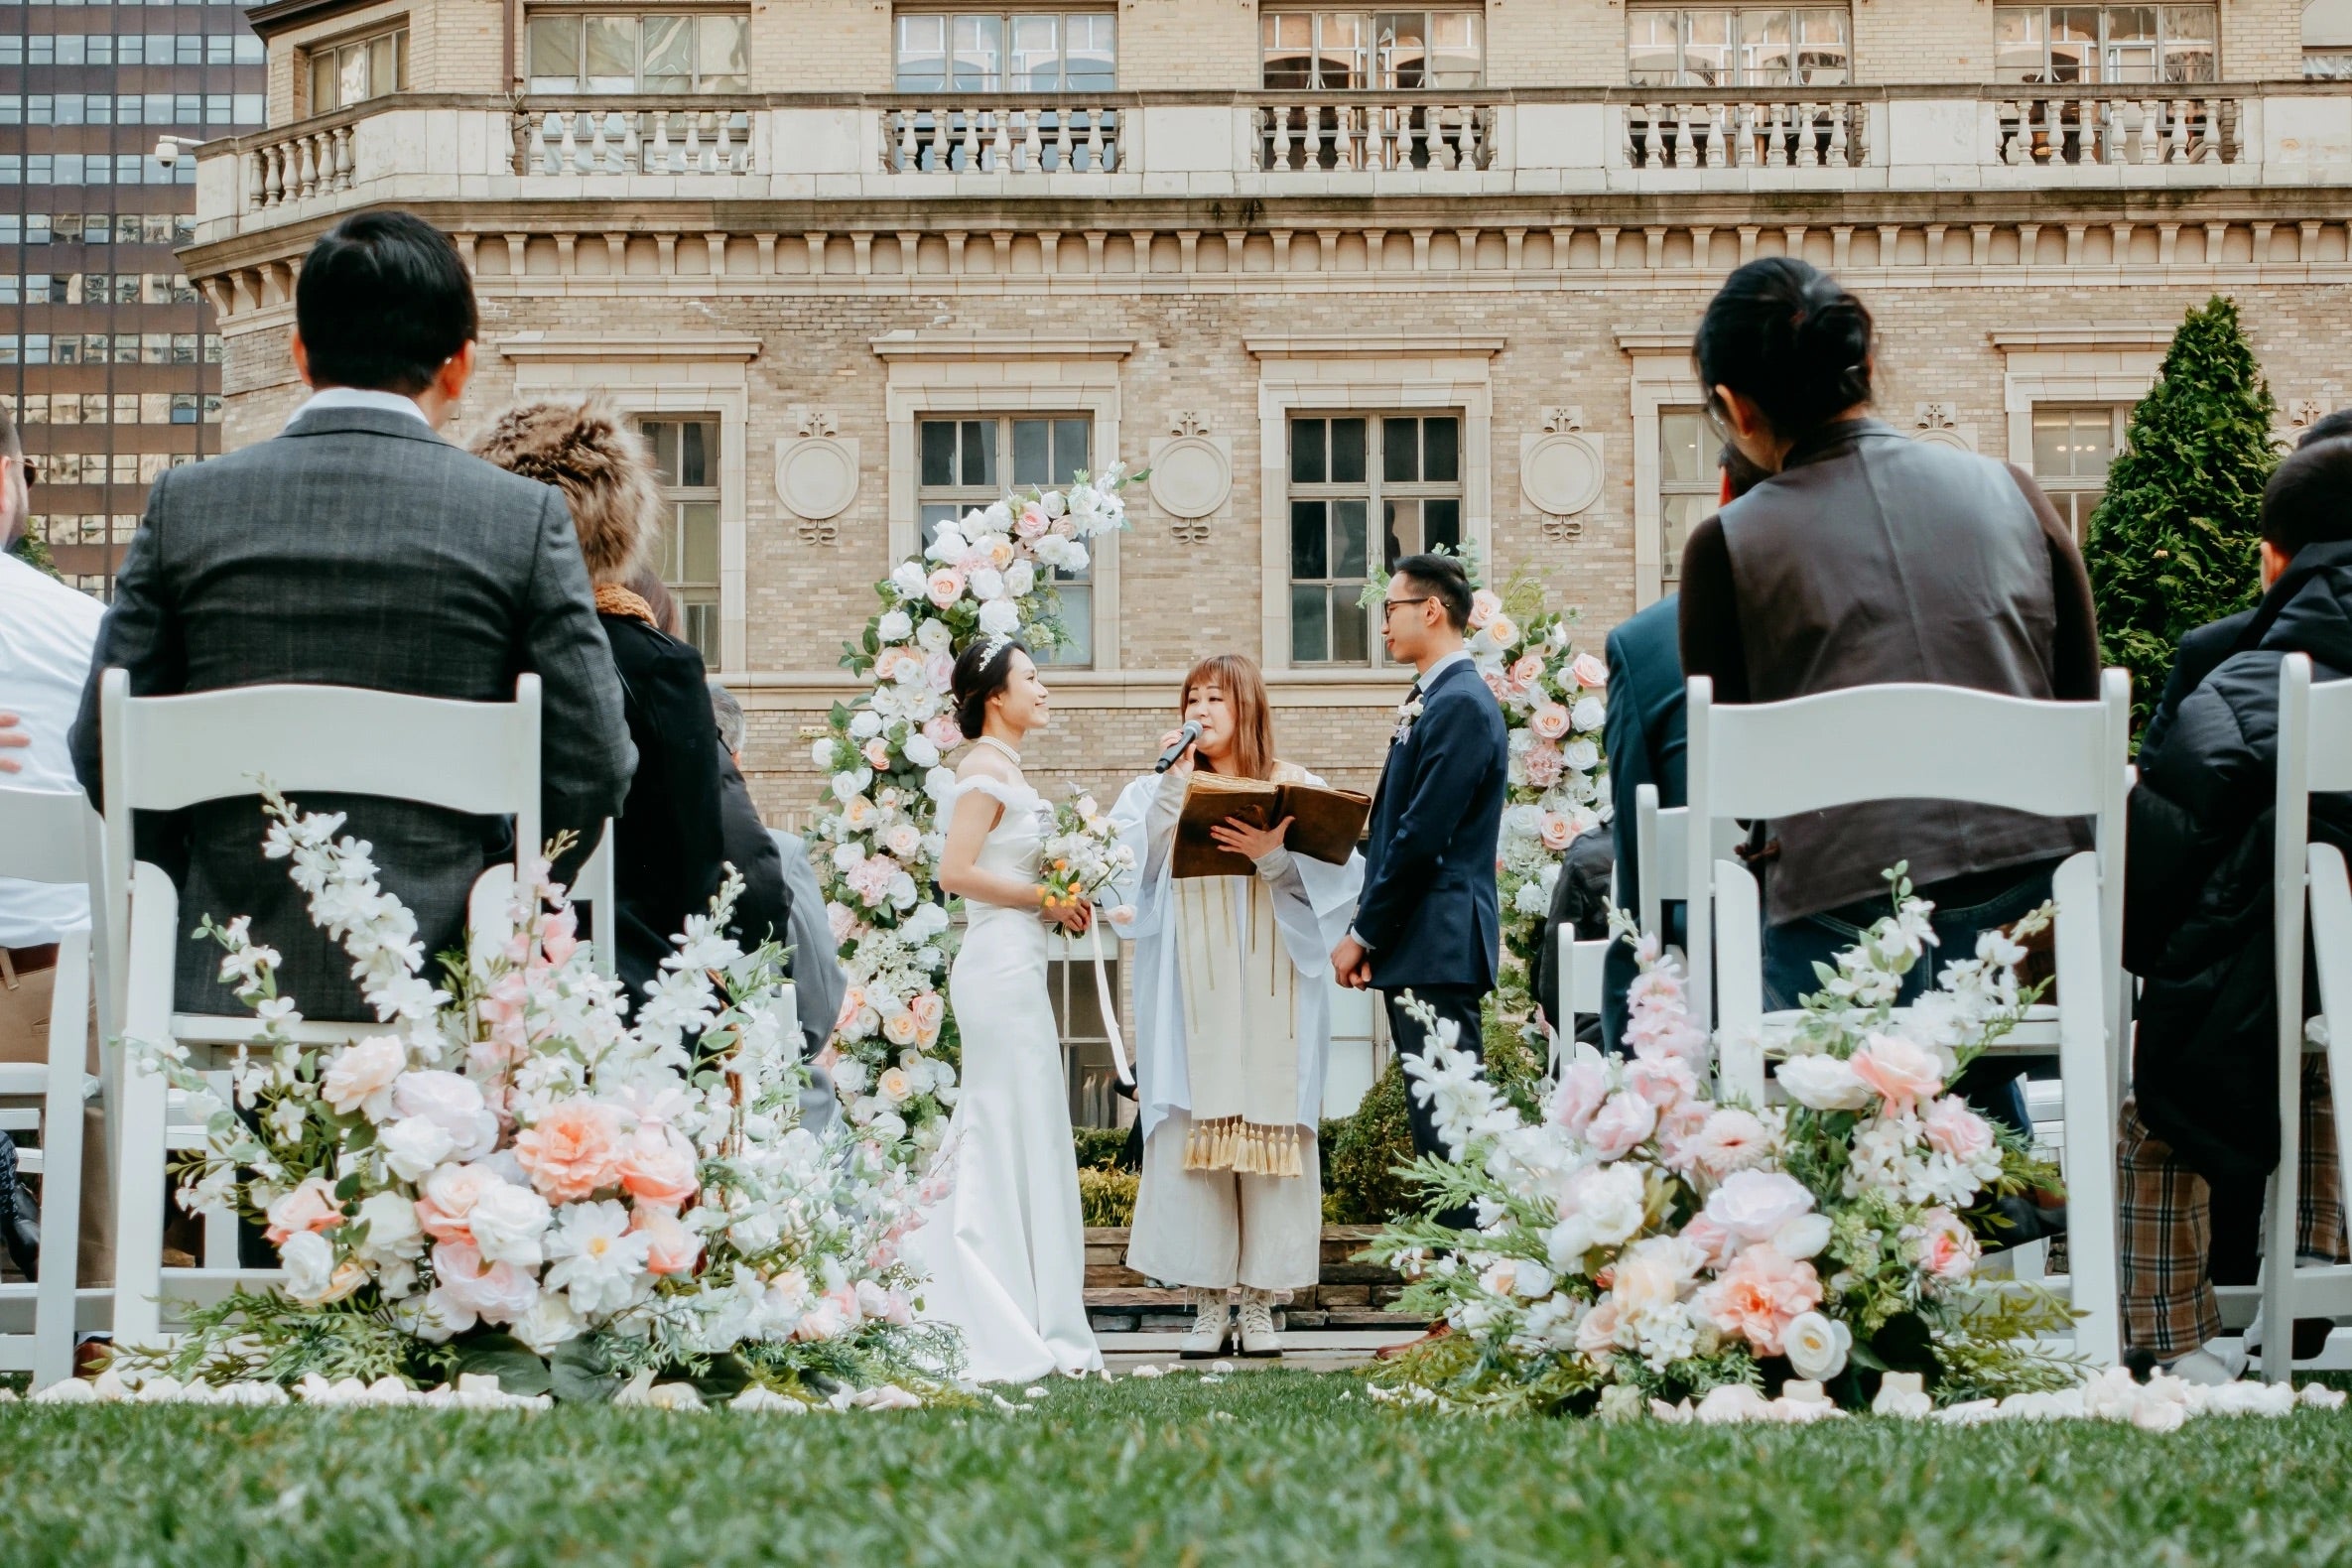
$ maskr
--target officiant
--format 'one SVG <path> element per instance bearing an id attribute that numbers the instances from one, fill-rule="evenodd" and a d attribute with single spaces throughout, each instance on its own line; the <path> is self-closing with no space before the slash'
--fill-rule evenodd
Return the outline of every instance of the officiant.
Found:
<path id="1" fill-rule="evenodd" d="M 1292 820 L 1218 819 L 1179 856 L 1179 820 L 1195 778 L 1322 787 L 1321 779 L 1275 755 L 1268 698 L 1257 666 L 1243 656 L 1203 659 L 1186 677 L 1179 702 L 1185 728 L 1162 738 L 1174 761 L 1126 786 L 1111 814 L 1139 868 L 1133 925 L 1137 1100 L 1144 1155 L 1126 1263 L 1146 1276 L 1187 1288 L 1196 1320 L 1181 1349 L 1189 1360 L 1221 1355 L 1232 1337 L 1245 1357 L 1279 1356 L 1271 1309 L 1280 1294 L 1314 1286 L 1319 1276 L 1321 1186 L 1316 1130 L 1330 1042 L 1328 954 L 1350 926 L 1363 877 L 1362 859 L 1347 848 L 1335 864 L 1295 849 Z M 1189 874 L 1211 858 L 1212 847 L 1233 874 Z M 1229 1316 L 1229 1292 L 1241 1290 L 1238 1323 Z"/>

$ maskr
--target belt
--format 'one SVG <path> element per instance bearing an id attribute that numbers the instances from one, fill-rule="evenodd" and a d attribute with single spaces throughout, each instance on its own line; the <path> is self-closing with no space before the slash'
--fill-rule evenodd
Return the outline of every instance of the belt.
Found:
<path id="1" fill-rule="evenodd" d="M 56 967 L 60 951 L 59 944 L 52 943 L 20 948 L 0 948 L 0 982 L 12 987 L 18 976 L 43 972 Z"/>

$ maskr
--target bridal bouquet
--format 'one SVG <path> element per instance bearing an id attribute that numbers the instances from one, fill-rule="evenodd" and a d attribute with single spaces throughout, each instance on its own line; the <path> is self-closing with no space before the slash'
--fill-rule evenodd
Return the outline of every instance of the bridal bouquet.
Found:
<path id="1" fill-rule="evenodd" d="M 267 856 L 286 860 L 316 923 L 340 942 L 379 1024 L 350 1044 L 313 1045 L 297 1040 L 298 1002 L 276 990 L 277 953 L 254 942 L 245 919 L 199 929 L 224 949 L 220 972 L 263 1024 L 230 1073 L 235 1107 L 222 1103 L 177 1045 L 139 1049 L 206 1121 L 206 1143 L 181 1170 L 182 1205 L 232 1204 L 264 1225 L 287 1270 L 282 1293 L 238 1295 L 198 1313 L 173 1353 L 125 1353 L 186 1381 L 402 1376 L 418 1383 L 495 1372 L 507 1392 L 607 1398 L 631 1375 L 661 1372 L 738 1388 L 748 1381 L 789 1388 L 949 1370 L 954 1348 L 914 1325 L 898 1244 L 928 1198 L 893 1151 L 869 1137 L 823 1140 L 799 1124 L 800 1035 L 776 947 L 744 953 L 723 932 L 742 881 L 731 872 L 708 915 L 692 917 L 633 1020 L 617 981 L 598 976 L 564 893 L 538 864 L 491 930 L 474 929 L 439 984 L 426 978 L 413 915 L 380 886 L 367 844 L 336 836 L 342 817 L 300 814 L 266 785 Z"/>
<path id="2" fill-rule="evenodd" d="M 918 1161 L 937 1151 L 956 1098 L 956 1034 L 943 989 L 952 947 L 946 902 L 935 881 L 946 835 L 936 809 L 946 756 L 965 741 L 949 701 L 955 659 L 974 638 L 1022 634 L 1042 653 L 1066 640 L 1052 584 L 1054 573 L 1086 571 L 1092 541 L 1126 525 L 1122 488 L 1136 478 L 1115 462 L 1101 474 L 1079 473 L 1069 488 L 1012 495 L 936 527 L 921 559 L 905 562 L 875 588 L 882 605 L 842 663 L 873 684 L 855 704 L 836 706 L 811 754 L 829 785 L 809 836 L 849 986 L 835 1029 L 835 1080 L 850 1122 Z"/>
<path id="3" fill-rule="evenodd" d="M 1942 971 L 1942 989 L 1898 1016 L 1892 1000 L 1932 940 L 1928 913 L 1896 873 L 1896 908 L 1839 960 L 1780 1051 L 1785 1106 L 1750 1107 L 1709 1098 L 1709 1035 L 1690 1014 L 1677 965 L 1643 937 L 1624 1059 L 1577 1050 L 1531 1122 L 1495 1091 L 1441 1023 L 1426 1058 L 1405 1064 L 1453 1153 L 1416 1166 L 1433 1208 L 1470 1205 L 1480 1225 L 1465 1232 L 1425 1219 L 1389 1226 L 1371 1250 L 1414 1280 L 1402 1309 L 1443 1316 L 1457 1332 L 1398 1362 L 1391 1376 L 1429 1400 L 1577 1412 L 1682 1411 L 1682 1401 L 1731 1385 L 1853 1409 L 1869 1405 L 1891 1373 L 1952 1401 L 2073 1384 L 2079 1370 L 2030 1349 L 2029 1340 L 2070 1322 L 2066 1306 L 2038 1289 L 1972 1290 L 1979 1248 L 1971 1216 L 1993 1196 L 2055 1185 L 2055 1171 L 1944 1089 L 1958 1068 L 2018 1023 L 2034 994 L 2018 986 L 2019 940 L 2047 925 L 2047 907 Z"/>
<path id="4" fill-rule="evenodd" d="M 1074 785 L 1069 798 L 1057 810 L 1041 851 L 1042 880 L 1046 889 L 1044 907 L 1048 912 L 1096 897 L 1131 874 L 1136 864 L 1131 847 L 1121 843 L 1111 822 L 1102 814 L 1093 796 Z M 1119 911 L 1113 911 L 1111 917 L 1117 923 Z"/>

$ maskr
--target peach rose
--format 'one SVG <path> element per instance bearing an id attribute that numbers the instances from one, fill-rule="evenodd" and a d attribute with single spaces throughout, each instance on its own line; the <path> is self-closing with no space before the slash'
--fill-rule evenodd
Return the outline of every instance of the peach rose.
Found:
<path id="1" fill-rule="evenodd" d="M 281 1245 L 294 1234 L 306 1232 L 321 1233 L 341 1226 L 345 1221 L 329 1184 L 324 1177 L 313 1175 L 267 1207 L 265 1216 L 267 1223 L 266 1237 L 270 1241 Z"/>
<path id="2" fill-rule="evenodd" d="M 517 1134 L 514 1153 L 537 1190 L 552 1203 L 576 1202 L 618 1182 L 621 1165 L 620 1141 L 612 1111 L 595 1101 L 574 1100 L 553 1105 L 537 1123 Z"/>
<path id="3" fill-rule="evenodd" d="M 1947 1281 L 1965 1279 L 1972 1273 L 1980 1248 L 1965 1223 L 1948 1209 L 1937 1207 L 1924 1212 L 1916 1255 L 1920 1266 L 1937 1279 Z"/>
<path id="4" fill-rule="evenodd" d="M 925 992 L 915 996 L 909 1003 L 910 1010 L 925 1029 L 935 1028 L 944 1020 L 944 1000 L 935 992 Z"/>
<path id="5" fill-rule="evenodd" d="M 1515 686 L 1521 689 L 1531 688 L 1542 675 L 1544 662 L 1541 653 L 1531 651 L 1522 655 L 1510 668 L 1510 679 Z"/>
<path id="6" fill-rule="evenodd" d="M 1556 812 L 1545 812 L 1540 820 L 1539 829 L 1539 838 L 1546 849 L 1555 853 L 1565 851 L 1576 837 L 1573 824 L 1568 817 Z"/>
<path id="7" fill-rule="evenodd" d="M 1499 596 L 1491 590 L 1482 588 L 1474 591 L 1468 625 L 1474 631 L 1484 628 L 1503 612 L 1503 603 Z"/>
<path id="8" fill-rule="evenodd" d="M 633 1208 L 629 1229 L 631 1233 L 643 1235 L 648 1241 L 647 1270 L 656 1275 L 684 1274 L 692 1270 L 702 1251 L 701 1241 L 687 1229 L 674 1211 L 657 1204 L 640 1203 Z"/>
<path id="9" fill-rule="evenodd" d="M 1485 625 L 1483 629 L 1498 649 L 1506 649 L 1518 643 L 1521 631 L 1508 616 L 1498 612 Z"/>
<path id="10" fill-rule="evenodd" d="M 883 1020 L 883 1035 L 892 1045 L 905 1046 L 915 1044 L 921 1033 L 921 1024 L 910 1008 L 891 1014 Z"/>
<path id="11" fill-rule="evenodd" d="M 1961 1161 L 1974 1161 L 1989 1151 L 1994 1141 L 1991 1125 L 1957 1097 L 1944 1096 L 1935 1099 L 1925 1107 L 1921 1119 L 1926 1142 L 1934 1150 Z"/>
<path id="12" fill-rule="evenodd" d="M 1542 739 L 1556 742 L 1565 736 L 1572 726 L 1572 715 L 1566 707 L 1557 703 L 1546 702 L 1536 708 L 1530 718 L 1528 727 Z"/>
<path id="13" fill-rule="evenodd" d="M 699 1191 L 694 1148 L 678 1130 L 665 1126 L 641 1125 L 633 1136 L 619 1144 L 617 1172 L 620 1185 L 642 1202 L 675 1206 L 691 1200 Z"/>
<path id="14" fill-rule="evenodd" d="M 441 1241 L 459 1241 L 470 1246 L 473 1241 L 469 1227 L 471 1211 L 483 1192 L 503 1179 L 474 1165 L 444 1164 L 428 1175 L 415 1206 L 419 1227 L 427 1234 Z"/>
<path id="15" fill-rule="evenodd" d="M 955 568 L 943 566 L 931 573 L 926 583 L 926 596 L 938 607 L 944 610 L 954 604 L 963 595 L 965 580 L 962 573 Z"/>
<path id="16" fill-rule="evenodd" d="M 1608 682 L 1608 669 L 1604 660 L 1588 652 L 1577 654 L 1570 667 L 1570 675 L 1581 688 L 1606 689 Z"/>
<path id="17" fill-rule="evenodd" d="M 950 751 L 963 744 L 965 738 L 959 725 L 952 715 L 943 713 L 935 716 L 923 724 L 923 733 L 943 752 Z"/>
<path id="18" fill-rule="evenodd" d="M 1823 1292 L 1812 1263 L 1787 1259 L 1766 1241 L 1745 1247 L 1712 1284 L 1699 1291 L 1697 1303 L 1700 1313 L 1722 1333 L 1743 1335 L 1760 1355 L 1781 1355 L 1782 1337 L 1791 1318 L 1818 1305 Z"/>
<path id="19" fill-rule="evenodd" d="M 1936 1095 L 1943 1085 L 1938 1059 L 1927 1049 L 1899 1035 L 1872 1034 L 1847 1062 L 1853 1073 L 1885 1101 L 1890 1113 L 1899 1115 Z"/>
<path id="20" fill-rule="evenodd" d="M 392 1084 L 408 1066 L 406 1047 L 394 1036 L 379 1036 L 353 1043 L 337 1054 L 321 1080 L 321 1095 L 336 1112 L 346 1115 L 362 1112 L 372 1121 L 390 1112 Z"/>

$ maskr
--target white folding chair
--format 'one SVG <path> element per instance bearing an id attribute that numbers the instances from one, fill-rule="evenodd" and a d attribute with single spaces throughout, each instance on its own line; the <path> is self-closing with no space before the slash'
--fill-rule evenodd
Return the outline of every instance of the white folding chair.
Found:
<path id="1" fill-rule="evenodd" d="M 1558 997 L 1561 1016 L 1551 1020 L 1550 1047 L 1545 1077 L 1556 1079 L 1564 1052 L 1576 1037 L 1579 1017 L 1600 1014 L 1603 1009 L 1603 974 L 1612 938 L 1578 941 L 1573 923 L 1563 921 L 1558 930 L 1559 984 Z"/>
<path id="2" fill-rule="evenodd" d="M 1640 883 L 1638 916 L 1643 932 L 1657 934 L 1663 942 L 1665 890 L 1671 887 L 1674 900 L 1682 899 L 1689 884 L 1687 807 L 1662 808 L 1655 784 L 1636 786 L 1635 842 Z M 1717 818 L 1713 837 L 1712 857 L 1719 860 L 1733 858 L 1744 837 L 1735 819 Z"/>
<path id="3" fill-rule="evenodd" d="M 2352 1115 L 2344 1114 L 2344 1086 L 2352 1086 L 2352 892 L 2342 851 L 2333 845 L 2308 843 L 2309 795 L 2352 791 L 2352 679 L 2313 686 L 2309 656 L 2295 652 L 2283 658 L 2280 675 L 2274 887 L 2279 1063 L 2280 1159 L 2269 1188 L 2261 1297 L 2266 1329 L 2261 1368 L 2267 1381 L 2285 1381 L 2291 1372 L 2292 1323 L 2296 1317 L 2352 1314 L 2352 1264 L 2297 1265 L 2302 1060 L 2308 1048 L 2303 1017 L 2306 891 L 2310 937 L 2327 1030 L 2326 1059 L 2338 1111 L 2335 1123 L 2339 1172 L 2352 1172 Z M 2249 1292 L 2242 1286 L 2218 1291 L 2228 1305 Z"/>
<path id="4" fill-rule="evenodd" d="M 1921 683 L 1861 687 L 1771 704 L 1713 706 L 1711 680 L 1692 677 L 1687 694 L 1689 813 L 1684 825 L 1692 910 L 1688 926 L 1692 1006 L 1700 1017 L 1716 997 L 1724 1091 L 1762 1104 L 1764 1096 L 1762 949 L 1758 883 L 1745 865 L 1710 854 L 1719 819 L 1772 819 L 1878 800 L 1952 800 L 2054 817 L 2093 817 L 2096 849 L 2067 858 L 2055 875 L 2057 1005 L 2042 1029 L 2021 1031 L 1996 1048 L 2005 1055 L 2047 1049 L 2053 1022 L 2065 1104 L 2071 1298 L 2080 1313 L 2074 1348 L 2097 1364 L 2114 1364 L 2121 1354 L 2114 1158 L 2123 1057 L 2121 941 L 2130 678 L 2109 669 L 2097 703 L 2040 702 Z"/>
<path id="5" fill-rule="evenodd" d="M 575 905 L 586 906 L 591 915 L 591 947 L 594 968 L 599 975 L 610 980 L 616 973 L 617 937 L 617 915 L 612 823 L 608 818 L 603 824 L 595 849 L 574 875 L 567 894 Z"/>
<path id="6" fill-rule="evenodd" d="M 304 794 L 342 793 L 408 801 L 471 815 L 513 817 L 518 865 L 496 868 L 508 878 L 541 849 L 541 694 L 538 676 L 522 675 L 512 704 L 472 703 L 327 686 L 256 686 L 175 697 L 132 698 L 126 671 L 108 670 L 101 686 L 108 919 L 127 933 L 125 1038 L 150 1045 L 177 1040 L 196 1068 L 224 1066 L 232 1049 L 261 1032 L 253 1018 L 179 1013 L 174 1010 L 175 959 L 185 935 L 177 887 L 159 867 L 132 859 L 132 813 L 174 811 L 214 799 L 251 796 L 262 778 L 301 804 Z M 114 1331 L 118 1344 L 161 1344 L 163 1191 L 168 1133 L 166 1082 L 144 1066 L 126 1063 L 115 1171 L 118 1212 Z M 234 1286 L 276 1279 L 280 1271 L 211 1267 L 169 1271 L 176 1295 L 195 1301 L 214 1299 Z M 305 1043 L 335 1044 L 375 1032 L 375 1024 L 307 1020 L 294 1032 Z"/>
<path id="7" fill-rule="evenodd" d="M 6 1332 L 0 1332 L 0 1369 L 30 1372 L 36 1389 L 69 1377 L 77 1316 L 85 1306 L 102 1312 L 105 1290 L 76 1291 L 76 1269 L 81 1226 L 84 1101 L 101 1091 L 103 1081 L 86 1073 L 88 1023 L 94 980 L 102 1039 L 113 1026 L 110 960 L 88 926 L 65 932 L 59 941 L 46 1064 L 0 1064 L 0 1099 L 39 1108 L 0 1111 L 0 1124 L 14 1131 L 39 1129 L 40 1145 L 20 1150 L 19 1173 L 41 1177 L 42 1265 L 37 1283 L 0 1286 Z M 100 821 L 79 791 L 0 790 L 0 878 L 86 886 L 94 919 L 104 908 L 103 840 Z"/>

